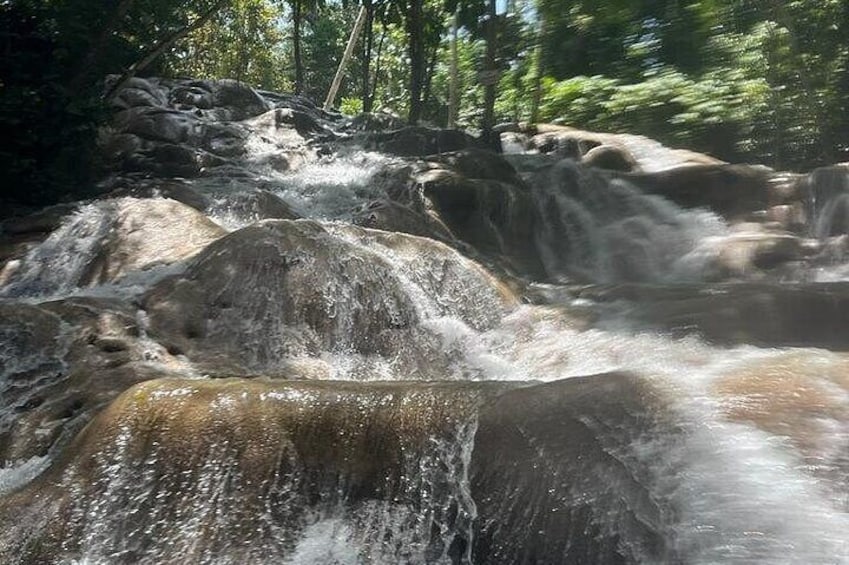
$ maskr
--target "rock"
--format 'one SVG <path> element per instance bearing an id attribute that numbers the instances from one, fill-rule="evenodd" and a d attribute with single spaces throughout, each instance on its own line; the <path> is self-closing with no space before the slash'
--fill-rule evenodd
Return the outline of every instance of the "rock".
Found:
<path id="1" fill-rule="evenodd" d="M 44 304 L 0 303 L 0 337 L 5 349 L 0 364 L 0 460 L 11 462 L 46 456 L 63 448 L 98 411 L 132 384 L 162 375 L 166 370 L 173 374 L 190 374 L 190 369 L 159 346 L 143 337 L 143 330 L 139 328 L 134 309 L 112 299 L 75 298 Z"/>
<path id="2" fill-rule="evenodd" d="M 515 383 L 396 383 L 213 381 L 168 379 L 143 383 L 127 391 L 86 428 L 52 469 L 26 488 L 0 501 L 0 555 L 23 565 L 120 554 L 138 562 L 176 563 L 225 559 L 246 562 L 283 562 L 296 558 L 300 541 L 310 535 L 310 516 L 326 516 L 344 528 L 334 531 L 370 562 L 426 562 L 435 555 L 466 557 L 469 562 L 551 562 L 601 558 L 606 563 L 679 558 L 654 529 L 668 509 L 641 484 L 651 461 L 632 446 L 638 437 L 646 441 L 676 434 L 657 411 L 651 391 L 620 374 L 519 389 Z M 207 488 L 216 486 L 212 502 Z"/>
<path id="3" fill-rule="evenodd" d="M 431 238 L 456 247 L 460 244 L 443 223 L 430 215 L 419 212 L 392 200 L 371 201 L 364 209 L 357 211 L 352 219 L 354 224 L 366 228 L 407 233 L 412 235 Z"/>
<path id="4" fill-rule="evenodd" d="M 515 302 L 511 294 L 481 268 L 441 243 L 410 236 L 302 221 L 264 221 L 235 232 L 204 249 L 183 274 L 162 281 L 142 300 L 151 320 L 151 333 L 174 350 L 182 352 L 205 370 L 218 374 L 286 374 L 290 359 L 319 356 L 323 352 L 344 351 L 390 359 L 403 350 L 405 367 L 432 346 L 417 326 L 424 316 L 453 315 L 478 328 L 490 326 L 504 309 Z M 434 355 L 432 371 L 440 370 Z M 474 299 L 458 299 L 470 292 Z"/>
<path id="5" fill-rule="evenodd" d="M 171 91 L 170 98 L 171 104 L 184 107 L 188 109 L 195 108 L 208 111 L 219 121 L 238 121 L 256 116 L 271 109 L 269 104 L 264 100 L 262 96 L 245 83 L 229 79 L 222 79 L 213 81 L 192 81 L 177 86 Z"/>
<path id="6" fill-rule="evenodd" d="M 146 106 L 151 107 L 162 107 L 166 106 L 168 102 L 167 97 L 160 85 L 149 80 L 137 77 L 132 77 L 126 81 L 124 85 L 114 96 L 111 101 L 114 106 L 125 109 L 129 108 Z"/>
<path id="7" fill-rule="evenodd" d="M 446 165 L 461 175 L 473 179 L 492 180 L 507 183 L 521 184 L 521 180 L 512 165 L 500 155 L 493 152 L 474 148 L 445 153 L 431 157 L 428 161 Z"/>
<path id="8" fill-rule="evenodd" d="M 514 133 L 508 132 L 500 134 L 500 138 L 503 154 L 520 154 L 526 152 L 529 148 L 529 141 L 528 137 L 520 133 Z"/>
<path id="9" fill-rule="evenodd" d="M 30 252 L 2 290 L 4 296 L 42 296 L 69 291 L 77 287 L 115 282 L 131 273 L 148 269 L 154 266 L 171 264 L 189 258 L 211 242 L 224 234 L 224 230 L 195 210 L 175 201 L 162 199 L 124 199 L 98 201 L 83 207 L 40 245 Z"/>
<path id="10" fill-rule="evenodd" d="M 626 304 L 632 321 L 645 327 L 671 332 L 675 335 L 696 334 L 711 342 L 722 345 L 750 344 L 762 347 L 817 347 L 839 351 L 849 351 L 849 283 L 768 284 L 764 283 L 736 283 L 713 285 L 682 285 L 674 287 L 623 285 L 598 291 L 588 291 L 582 296 L 603 302 L 619 300 Z"/>
<path id="11" fill-rule="evenodd" d="M 307 134 L 326 130 L 305 114 L 295 113 L 288 109 L 275 109 L 254 118 L 245 121 L 245 125 L 266 142 L 274 147 L 276 153 L 281 150 L 291 151 L 305 146 Z M 300 123 L 301 129 L 294 128 L 296 120 Z"/>
<path id="12" fill-rule="evenodd" d="M 753 360 L 724 373 L 713 384 L 714 391 L 721 400 L 721 409 L 733 420 L 752 424 L 774 435 L 789 439 L 806 460 L 806 468 L 816 475 L 843 485 L 849 466 L 841 450 L 835 450 L 835 446 L 842 443 L 841 423 L 847 420 L 846 406 L 841 395 L 849 392 L 849 359 L 846 355 L 813 350 L 797 350 L 763 359 Z"/>
<path id="13" fill-rule="evenodd" d="M 806 240 L 784 232 L 767 231 L 758 224 L 739 224 L 731 235 L 717 239 L 709 244 L 703 244 L 698 251 L 702 257 L 710 256 L 703 264 L 703 272 L 693 274 L 693 280 L 708 280 L 715 281 L 731 279 L 742 280 L 754 280 L 765 278 L 766 273 L 780 268 L 786 265 L 801 262 L 815 255 L 820 249 L 810 240 Z"/>
<path id="14" fill-rule="evenodd" d="M 581 162 L 587 166 L 616 171 L 625 172 L 631 172 L 639 169 L 639 165 L 626 149 L 622 147 L 611 145 L 599 145 L 586 152 L 581 158 Z"/>
<path id="15" fill-rule="evenodd" d="M 392 114 L 381 112 L 375 113 L 362 113 L 356 116 L 351 122 L 350 129 L 354 131 L 368 132 L 372 132 L 388 130 L 397 130 L 403 128 L 407 123 L 401 118 Z"/>
<path id="16" fill-rule="evenodd" d="M 64 219 L 76 209 L 78 205 L 72 204 L 57 204 L 43 209 L 23 217 L 14 217 L 4 220 L 0 226 L 3 234 L 19 235 L 46 234 L 58 228 Z"/>
<path id="17" fill-rule="evenodd" d="M 478 142 L 466 133 L 459 130 L 435 129 L 418 126 L 410 126 L 395 131 L 371 134 L 366 139 L 366 146 L 389 154 L 403 156 L 424 156 L 460 150 L 476 146 Z"/>
<path id="18" fill-rule="evenodd" d="M 753 211 L 766 209 L 771 203 L 769 178 L 771 174 L 768 170 L 744 165 L 693 165 L 679 167 L 657 172 L 627 174 L 623 177 L 648 193 L 660 195 L 685 208 L 705 207 L 731 220 L 744 218 Z"/>
<path id="19" fill-rule="evenodd" d="M 121 133 L 134 135 L 146 140 L 177 144 L 185 143 L 194 146 L 199 145 L 198 141 L 203 135 L 203 124 L 192 114 L 170 109 L 154 107 L 134 107 L 118 114 L 114 121 L 116 130 Z"/>
<path id="20" fill-rule="evenodd" d="M 108 187 L 112 189 L 104 197 L 116 199 L 128 197 L 138 199 L 164 198 L 176 201 L 202 212 L 206 211 L 213 203 L 210 197 L 195 189 L 191 182 L 181 179 L 161 179 L 137 178 L 122 176 L 114 178 L 108 183 Z"/>
<path id="21" fill-rule="evenodd" d="M 664 501 L 649 494 L 649 485 L 641 478 L 650 463 L 621 446 L 638 444 L 662 430 L 671 431 L 662 399 L 650 387 L 628 375 L 614 374 L 568 380 L 508 391 L 481 409 L 470 466 L 471 493 L 478 513 L 472 551 L 476 563 L 624 563 L 678 561 L 673 548 L 666 546 L 655 526 L 663 513 Z M 616 524 L 608 530 L 600 524 Z M 647 451 L 641 457 L 652 458 Z"/>
<path id="22" fill-rule="evenodd" d="M 549 124 L 538 124 L 527 132 L 532 135 L 529 145 L 542 153 L 555 153 L 561 158 L 570 158 L 578 160 L 594 148 L 603 145 L 609 145 L 621 148 L 632 156 L 641 171 L 656 172 L 683 166 L 717 166 L 725 163 L 708 155 L 685 150 L 668 148 L 658 142 L 642 136 L 629 134 L 615 134 L 591 132 L 569 127 Z"/>
<path id="23" fill-rule="evenodd" d="M 442 234 L 447 231 L 452 239 L 461 241 L 472 247 L 483 256 L 509 270 L 539 277 L 543 271 L 534 242 L 535 208 L 530 190 L 509 164 L 496 154 L 478 150 L 467 150 L 434 157 L 412 173 L 412 181 L 400 188 L 401 194 L 393 193 L 393 199 L 405 203 L 411 208 L 434 219 L 441 228 L 437 233 Z"/>
<path id="24" fill-rule="evenodd" d="M 266 219 L 281 219 L 294 220 L 300 217 L 289 205 L 276 195 L 266 190 L 258 189 L 240 191 L 226 195 L 208 208 L 207 213 L 217 218 L 232 218 L 242 225 Z"/>

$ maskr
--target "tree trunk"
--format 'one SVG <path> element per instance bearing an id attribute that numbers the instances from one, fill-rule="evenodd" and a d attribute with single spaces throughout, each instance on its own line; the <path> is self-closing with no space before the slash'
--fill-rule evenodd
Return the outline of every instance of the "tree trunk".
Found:
<path id="1" fill-rule="evenodd" d="M 334 102 L 348 63 L 353 53 L 356 42 L 365 20 L 365 8 L 361 7 L 341 60 L 323 107 L 325 111 L 330 110 Z"/>
<path id="2" fill-rule="evenodd" d="M 458 5 L 453 16 L 451 43 L 450 77 L 449 90 L 449 99 L 448 118 L 447 122 L 448 128 L 455 128 L 459 105 L 458 51 L 459 5 Z"/>
<path id="3" fill-rule="evenodd" d="M 366 11 L 365 36 L 363 44 L 362 71 L 362 111 L 368 113 L 372 111 L 373 107 L 373 99 L 372 92 L 370 88 L 370 80 L 371 60 L 374 44 L 374 8 L 372 0 L 364 0 L 363 5 Z"/>
<path id="4" fill-rule="evenodd" d="M 496 71 L 497 25 L 496 0 L 489 0 L 486 26 L 486 44 L 485 71 L 492 72 Z M 496 145 L 495 137 L 493 133 L 494 119 L 494 107 L 496 95 L 496 82 L 490 79 L 485 86 L 484 99 L 484 110 L 482 126 L 484 140 L 489 145 Z"/>
<path id="5" fill-rule="evenodd" d="M 435 69 L 438 57 L 438 45 L 435 45 L 432 50 L 427 64 L 425 69 L 422 102 L 422 107 L 426 108 L 430 105 L 431 94 L 432 78 L 435 73 Z"/>
<path id="6" fill-rule="evenodd" d="M 408 37 L 408 54 L 410 61 L 410 76 L 409 91 L 410 97 L 408 123 L 415 126 L 421 118 L 422 108 L 422 95 L 424 79 L 425 61 L 423 29 L 423 0 L 411 0 L 409 9 L 406 15 L 406 29 Z"/>
<path id="7" fill-rule="evenodd" d="M 382 69 L 381 64 L 383 49 L 387 33 L 385 27 L 383 27 L 377 47 L 375 59 L 375 68 L 372 79 L 371 93 L 372 105 L 378 91 L 378 82 Z"/>
<path id="8" fill-rule="evenodd" d="M 218 0 L 205 12 L 200 15 L 190 24 L 174 32 L 166 37 L 155 46 L 150 52 L 137 62 L 132 64 L 106 92 L 104 99 L 108 100 L 116 94 L 124 84 L 137 74 L 170 49 L 180 40 L 202 26 L 214 16 L 230 0 Z"/>
<path id="9" fill-rule="evenodd" d="M 299 95 L 304 93 L 304 70 L 301 49 L 301 28 L 303 16 L 302 11 L 302 0 L 292 0 L 293 52 L 295 71 L 295 93 Z"/>
<path id="10" fill-rule="evenodd" d="M 535 62 L 535 73 L 533 79 L 533 88 L 530 117 L 530 124 L 538 123 L 539 119 L 539 110 L 541 102 L 542 86 L 542 79 L 544 75 L 544 59 L 543 44 L 545 40 L 545 20 L 541 4 L 538 0 L 537 5 L 537 11 L 539 22 L 536 44 L 533 57 Z"/>

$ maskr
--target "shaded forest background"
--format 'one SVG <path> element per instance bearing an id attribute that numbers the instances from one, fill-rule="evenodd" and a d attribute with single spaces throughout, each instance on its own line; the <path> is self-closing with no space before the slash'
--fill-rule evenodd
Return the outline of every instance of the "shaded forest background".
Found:
<path id="1" fill-rule="evenodd" d="M 849 158 L 849 2 L 838 0 L 280 0 L 116 0 L 97 2 L 81 0 L 0 1 L 0 128 L 0 165 L 7 180 L 2 199 L 34 205 L 85 194 L 96 171 L 97 128 L 108 118 L 109 87 L 132 75 L 238 79 L 261 89 L 300 93 L 323 102 L 359 9 L 365 7 L 366 22 L 336 104 L 344 113 L 387 111 L 417 122 L 446 126 L 448 119 L 452 27 L 456 22 L 459 87 L 457 127 L 479 128 L 491 103 L 495 121 L 554 122 L 593 130 L 644 134 L 671 145 L 710 153 L 725 160 L 757 162 L 783 169 L 804 169 Z M 490 101 L 480 81 L 480 70 L 497 69 L 501 72 Z"/>

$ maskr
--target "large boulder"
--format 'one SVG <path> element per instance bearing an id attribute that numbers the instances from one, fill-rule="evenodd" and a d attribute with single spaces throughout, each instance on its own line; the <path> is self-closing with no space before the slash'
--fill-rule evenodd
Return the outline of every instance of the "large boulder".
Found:
<path id="1" fill-rule="evenodd" d="M 376 225 L 437 238 L 468 253 L 474 253 L 508 271 L 541 278 L 543 271 L 534 243 L 535 207 L 531 191 L 509 163 L 497 154 L 477 149 L 471 149 L 431 156 L 410 166 L 386 188 L 393 204 L 366 211 L 363 223 L 371 221 Z M 410 216 L 410 222 L 398 220 Z M 400 207 L 406 208 L 402 213 L 396 210 Z"/>
<path id="2" fill-rule="evenodd" d="M 769 169 L 744 165 L 707 164 L 682 166 L 656 172 L 634 173 L 624 177 L 645 192 L 662 196 L 677 204 L 686 208 L 705 207 L 731 220 L 745 219 L 753 212 L 763 210 L 772 205 L 784 204 L 774 200 L 770 182 L 772 174 Z"/>
<path id="3" fill-rule="evenodd" d="M 132 273 L 178 262 L 191 257 L 207 245 L 224 234 L 224 230 L 197 211 L 173 200 L 122 198 L 95 202 L 84 206 L 77 212 L 66 219 L 64 224 L 23 258 L 0 291 L 4 296 L 39 296 L 60 294 L 80 287 L 115 282 Z"/>
<path id="4" fill-rule="evenodd" d="M 169 91 L 169 102 L 176 107 L 189 110 L 194 109 L 209 111 L 215 119 L 222 121 L 237 121 L 256 116 L 271 109 L 270 104 L 258 93 L 245 83 L 230 79 L 223 79 L 212 81 L 192 81 L 178 84 Z"/>
<path id="5" fill-rule="evenodd" d="M 711 342 L 723 345 L 750 344 L 765 347 L 787 346 L 818 347 L 840 351 L 849 351 L 849 283 L 770 284 L 766 283 L 734 283 L 732 284 L 656 286 L 626 285 L 584 290 L 582 296 L 603 302 L 617 302 L 634 322 L 649 328 L 671 332 L 675 335 L 699 335 Z"/>
<path id="6" fill-rule="evenodd" d="M 641 433 L 655 438 L 662 420 L 651 391 L 627 376 L 609 375 L 516 390 L 516 383 L 381 383 L 158 380 L 129 389 L 84 430 L 51 470 L 25 489 L 0 500 L 0 556 L 25 565 L 120 555 L 122 562 L 186 563 L 213 560 L 224 563 L 318 559 L 334 563 L 342 546 L 360 562 L 552 562 L 601 558 L 609 564 L 677 557 L 658 535 L 663 500 L 653 500 L 642 481 L 648 462 L 631 444 Z M 317 535 L 321 554 L 302 554 Z"/>
<path id="7" fill-rule="evenodd" d="M 436 316 L 452 316 L 478 329 L 491 326 L 514 300 L 509 292 L 481 267 L 446 246 L 425 238 L 299 220 L 295 221 L 266 221 L 241 229 L 207 247 L 182 274 L 162 281 L 146 295 L 143 302 L 151 321 L 151 331 L 172 349 L 184 353 L 206 370 L 217 373 L 291 372 L 291 360 L 305 357 L 314 358 L 325 352 L 346 352 L 392 359 L 425 375 L 448 370 L 434 358 L 432 364 L 415 362 L 434 345 L 420 333 L 419 322 Z"/>
<path id="8" fill-rule="evenodd" d="M 365 146 L 374 149 L 390 154 L 402 156 L 424 156 L 460 150 L 477 146 L 478 142 L 473 137 L 459 130 L 447 129 L 437 129 L 420 126 L 409 126 L 394 131 L 373 133 L 366 137 Z"/>
<path id="9" fill-rule="evenodd" d="M 638 170 L 638 163 L 630 153 L 622 147 L 614 145 L 607 144 L 594 147 L 585 153 L 581 158 L 581 162 L 587 166 L 616 171 L 627 172 Z"/>
<path id="10" fill-rule="evenodd" d="M 144 322 L 137 317 L 136 309 L 115 299 L 95 298 L 73 298 L 37 305 L 6 302 L 0 304 L 0 342 L 3 346 L 0 356 L 0 460 L 9 465 L 45 457 L 61 450 L 98 411 L 133 384 L 165 374 L 192 374 L 189 366 L 146 337 Z"/>

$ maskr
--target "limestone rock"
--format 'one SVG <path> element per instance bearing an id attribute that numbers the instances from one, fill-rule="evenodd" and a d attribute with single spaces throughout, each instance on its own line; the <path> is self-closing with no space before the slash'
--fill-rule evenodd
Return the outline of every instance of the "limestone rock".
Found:
<path id="1" fill-rule="evenodd" d="M 0 368 L 0 460 L 13 462 L 44 456 L 62 449 L 97 412 L 127 388 L 138 382 L 160 376 L 166 371 L 172 374 L 190 374 L 191 368 L 172 356 L 162 347 L 145 338 L 134 308 L 113 299 L 75 298 L 44 304 L 0 303 L 0 337 L 4 345 Z"/>
<path id="2" fill-rule="evenodd" d="M 154 266 L 171 264 L 189 258 L 211 242 L 224 234 L 224 230 L 195 210 L 172 200 L 123 198 L 96 202 L 83 207 L 42 243 L 30 251 L 17 271 L 10 278 L 1 293 L 6 296 L 41 296 L 70 291 L 76 287 L 115 282 L 133 272 L 149 269 Z"/>
<path id="3" fill-rule="evenodd" d="M 695 334 L 717 344 L 752 344 L 764 347 L 794 346 L 801 347 L 817 347 L 841 351 L 849 350 L 849 286 L 845 283 L 793 284 L 736 283 L 732 284 L 677 286 L 673 287 L 626 285 L 587 293 L 587 297 L 602 301 L 621 300 L 628 305 L 630 319 L 647 327 L 669 331 L 676 335 Z"/>
<path id="4" fill-rule="evenodd" d="M 640 482 L 650 462 L 631 446 L 637 437 L 653 438 L 672 431 L 650 390 L 621 374 L 519 388 L 517 383 L 396 383 L 212 381 L 167 379 L 144 383 L 127 391 L 86 428 L 53 468 L 25 489 L 0 501 L 0 556 L 30 565 L 68 558 L 131 555 L 133 560 L 167 564 L 224 559 L 243 562 L 285 561 L 294 557 L 298 541 L 310 534 L 308 515 L 330 515 L 350 528 L 338 533 L 357 541 L 362 558 L 375 562 L 426 561 L 429 555 L 464 555 L 480 562 L 577 560 L 601 556 L 610 563 L 677 557 L 652 530 L 663 511 Z M 216 486 L 215 497 L 210 500 L 208 483 Z M 611 531 L 598 524 L 617 524 Z"/>
<path id="5" fill-rule="evenodd" d="M 595 147 L 586 152 L 581 158 L 581 162 L 587 166 L 610 170 L 625 172 L 632 172 L 639 168 L 637 161 L 623 148 L 615 145 L 604 144 Z"/>
<path id="6" fill-rule="evenodd" d="M 477 143 L 474 138 L 459 130 L 436 129 L 419 126 L 408 126 L 398 130 L 382 133 L 374 133 L 367 137 L 365 145 L 389 154 L 404 156 L 424 156 L 460 150 L 475 146 Z"/>
<path id="7" fill-rule="evenodd" d="M 416 349 L 428 350 L 427 340 L 419 334 L 418 323 L 427 316 L 456 315 L 474 327 L 487 327 L 515 299 L 480 267 L 443 245 L 424 238 L 301 221 L 266 221 L 241 229 L 207 247 L 182 274 L 159 283 L 143 300 L 150 318 L 152 332 L 172 349 L 184 353 L 199 365 L 217 373 L 286 372 L 290 359 L 317 356 L 322 352 L 347 351 L 390 358 L 404 349 L 413 363 Z M 459 299 L 470 292 L 474 299 Z"/>

